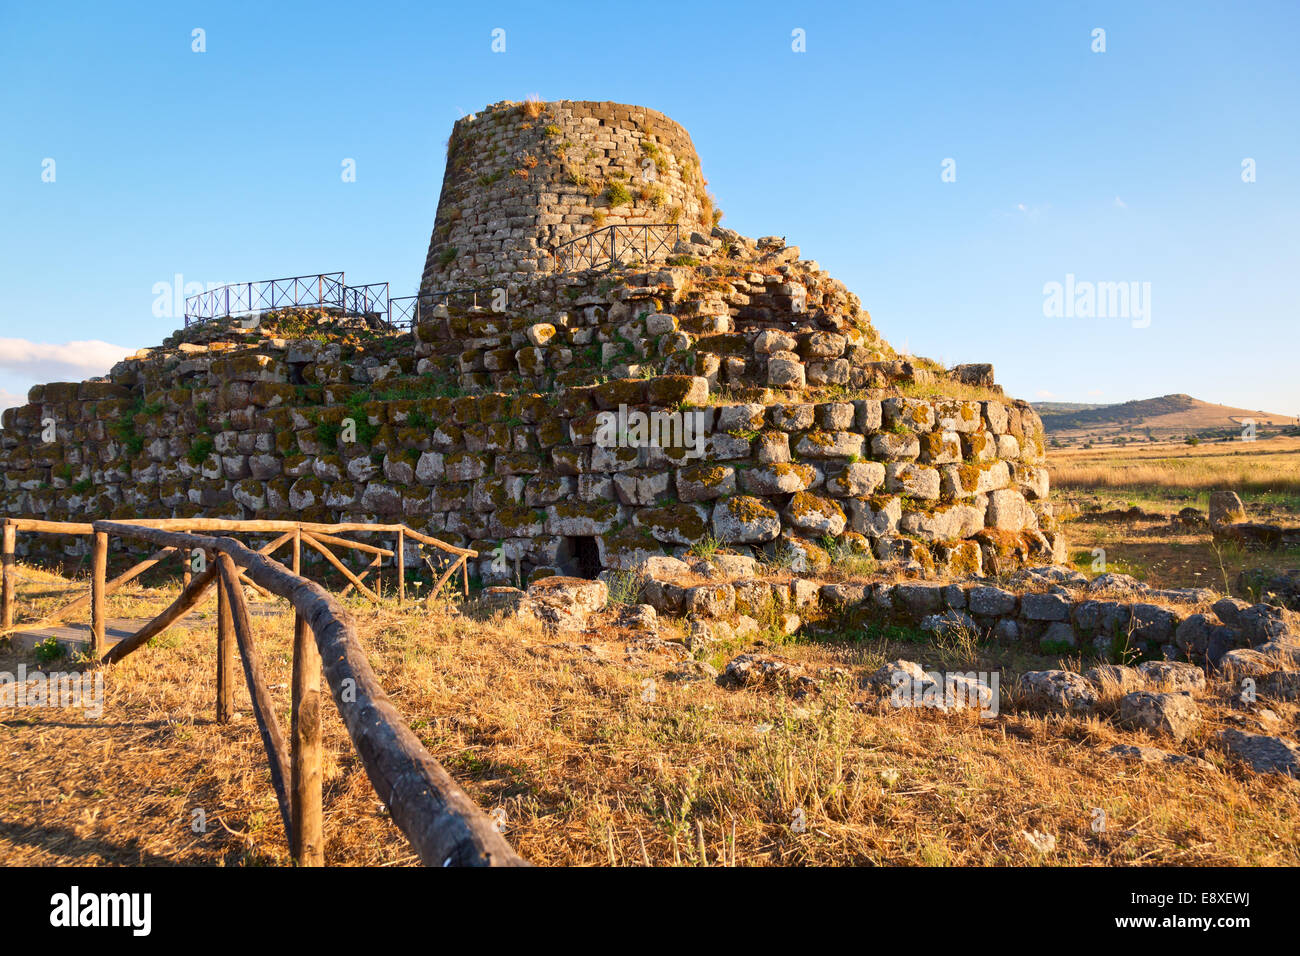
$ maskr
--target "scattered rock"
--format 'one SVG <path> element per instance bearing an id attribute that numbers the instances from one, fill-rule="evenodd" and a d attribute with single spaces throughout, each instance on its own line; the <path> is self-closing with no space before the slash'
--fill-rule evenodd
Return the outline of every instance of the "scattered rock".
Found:
<path id="1" fill-rule="evenodd" d="M 1215 491 L 1210 495 L 1208 519 L 1211 530 L 1217 531 L 1227 526 L 1246 521 L 1247 517 L 1242 501 L 1236 493 L 1231 491 Z"/>
<path id="2" fill-rule="evenodd" d="M 1020 625 L 1014 620 L 1009 618 L 1005 618 L 998 621 L 994 628 L 993 632 L 995 639 L 1007 643 L 1018 641 L 1020 637 Z"/>
<path id="3" fill-rule="evenodd" d="M 879 690 L 888 690 L 901 684 L 905 681 L 922 681 L 926 679 L 926 675 L 922 667 L 916 663 L 902 659 L 898 659 L 880 667 L 870 675 L 863 679 L 863 686 Z"/>
<path id="4" fill-rule="evenodd" d="M 685 683 L 694 683 L 709 680 L 717 681 L 718 675 L 717 669 L 705 661 L 691 659 L 682 662 L 665 674 L 667 680 Z"/>
<path id="5" fill-rule="evenodd" d="M 608 598 L 608 589 L 604 581 L 558 576 L 552 576 L 535 582 L 529 586 L 526 598 L 518 609 L 521 615 L 530 615 L 552 629 L 562 631 L 581 630 L 587 626 L 588 617 L 606 605 Z"/>
<path id="6" fill-rule="evenodd" d="M 729 661 L 716 681 L 722 686 L 741 688 L 768 685 L 785 685 L 811 679 L 807 677 L 801 664 L 784 657 L 746 653 L 738 656 Z"/>
<path id="7" fill-rule="evenodd" d="M 716 640 L 709 624 L 704 621 L 696 619 L 691 622 L 690 629 L 684 641 L 686 647 L 693 652 L 697 652 L 711 645 Z"/>
<path id="8" fill-rule="evenodd" d="M 1200 721 L 1199 707 L 1188 693 L 1137 691 L 1126 694 L 1121 700 L 1118 720 L 1121 725 L 1146 730 L 1152 733 L 1172 737 L 1176 742 L 1185 739 Z"/>
<path id="9" fill-rule="evenodd" d="M 1086 586 L 1090 592 L 1117 591 L 1132 593 L 1141 593 L 1149 590 L 1148 586 L 1142 583 L 1132 576 L 1113 572 L 1107 572 L 1094 579 Z"/>
<path id="10" fill-rule="evenodd" d="M 1213 769 L 1213 765 L 1201 758 L 1171 753 L 1157 748 L 1127 744 L 1118 744 L 1105 751 L 1106 755 L 1125 760 L 1144 763 L 1193 766 L 1202 769 Z"/>
<path id="11" fill-rule="evenodd" d="M 658 581 L 671 581 L 686 576 L 690 574 L 690 566 L 685 562 L 673 557 L 656 555 L 646 558 L 635 567 L 633 572 Z"/>
<path id="12" fill-rule="evenodd" d="M 1300 701 L 1300 673 L 1283 671 L 1275 671 L 1261 678 L 1258 684 L 1258 690 L 1260 694 L 1275 700 L 1294 702 Z"/>
<path id="13" fill-rule="evenodd" d="M 754 557 L 719 552 L 712 557 L 709 562 L 717 573 L 726 578 L 753 578 L 757 573 L 757 561 Z"/>
<path id="14" fill-rule="evenodd" d="M 1275 640 L 1295 641 L 1281 609 L 1267 604 L 1259 603 L 1241 610 L 1238 615 L 1237 626 L 1246 642 L 1252 647 Z"/>
<path id="15" fill-rule="evenodd" d="M 517 613 L 526 598 L 526 593 L 522 590 L 514 587 L 496 586 L 483 589 L 477 599 L 476 609 L 488 614 L 499 612 L 507 614 Z"/>
<path id="16" fill-rule="evenodd" d="M 1218 739 L 1228 752 L 1240 758 L 1258 773 L 1277 773 L 1300 778 L 1300 747 L 1293 743 L 1280 737 L 1250 733 L 1233 729 L 1226 729 L 1219 732 Z"/>
<path id="17" fill-rule="evenodd" d="M 1300 612 L 1300 569 L 1294 569 L 1277 571 L 1269 569 L 1258 568 L 1241 571 L 1238 578 L 1238 589 L 1245 593 L 1257 594 L 1264 600 Z"/>
<path id="18" fill-rule="evenodd" d="M 1092 667 L 1083 676 L 1103 695 L 1125 694 L 1146 688 L 1146 683 L 1142 675 L 1134 668 L 1121 665 L 1108 664 Z"/>
<path id="19" fill-rule="evenodd" d="M 658 626 L 658 615 L 654 607 L 648 604 L 624 605 L 615 619 L 615 625 L 640 632 L 653 633 L 657 632 Z"/>
<path id="20" fill-rule="evenodd" d="M 1276 667 L 1275 662 L 1259 651 L 1248 648 L 1238 648 L 1225 653 L 1219 663 L 1219 668 L 1226 680 L 1233 681 L 1248 677 L 1257 678 L 1273 671 Z"/>
<path id="21" fill-rule="evenodd" d="M 1219 623 L 1209 615 L 1198 613 L 1190 616 L 1176 626 L 1174 642 L 1191 660 L 1216 662 L 1241 639 L 1237 629 Z"/>
<path id="22" fill-rule="evenodd" d="M 1033 709 L 1043 709 L 1051 712 L 1080 716 L 1093 713 L 1098 702 L 1098 695 L 1090 682 L 1081 675 L 1067 670 L 1028 671 L 1021 679 L 1021 688 L 1026 705 Z"/>
<path id="23" fill-rule="evenodd" d="M 1224 597 L 1212 604 L 1212 609 L 1215 614 L 1226 626 L 1237 626 L 1240 622 L 1240 613 L 1250 607 L 1250 603 L 1236 598 Z"/>
<path id="24" fill-rule="evenodd" d="M 1204 672 L 1194 664 L 1169 661 L 1148 661 L 1140 664 L 1137 668 L 1149 687 L 1163 690 L 1197 692 L 1205 690 L 1207 683 Z"/>
<path id="25" fill-rule="evenodd" d="M 1089 583 L 1087 577 L 1074 569 L 1057 565 L 1047 565 L 1022 568 L 1015 576 L 1017 581 L 1033 583 L 1042 583 L 1070 588 L 1086 587 Z"/>

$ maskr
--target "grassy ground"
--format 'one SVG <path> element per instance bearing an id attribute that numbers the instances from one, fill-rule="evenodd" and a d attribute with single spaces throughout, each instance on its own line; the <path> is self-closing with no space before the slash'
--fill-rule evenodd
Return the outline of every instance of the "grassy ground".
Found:
<path id="1" fill-rule="evenodd" d="M 1300 555 L 1295 549 L 1276 551 L 1247 550 L 1235 545 L 1216 545 L 1207 529 L 1177 528 L 1161 518 L 1119 522 L 1089 518 L 1090 512 L 1138 507 L 1153 515 L 1169 516 L 1188 506 L 1207 511 L 1210 492 L 1220 489 L 1234 490 L 1241 496 L 1251 519 L 1287 524 L 1300 524 L 1300 438 L 1275 438 L 1252 443 L 1128 445 L 1059 450 L 1049 453 L 1055 500 L 1076 505 L 1082 513 L 1066 525 L 1072 563 L 1081 570 L 1090 571 L 1097 557 L 1095 549 L 1104 549 L 1108 569 L 1131 574 L 1154 585 L 1164 587 L 1209 587 L 1237 595 L 1237 574 L 1246 569 L 1300 566 Z"/>
<path id="2" fill-rule="evenodd" d="M 1110 497 L 1140 503 L 1163 505 L 1173 511 L 1189 505 L 1205 508 L 1212 490 L 1235 490 L 1249 505 L 1300 513 L 1300 438 L 1286 437 L 1247 442 L 1203 443 L 1192 447 L 1184 443 L 1132 444 L 1049 450 L 1049 461 L 1055 490 L 1066 493 Z"/>
<path id="3" fill-rule="evenodd" d="M 845 679 L 826 679 L 823 692 L 797 701 L 776 688 L 735 690 L 667 679 L 676 659 L 662 652 L 638 652 L 613 628 L 565 639 L 513 621 L 471 621 L 443 607 L 423 612 L 352 603 L 367 653 L 400 711 L 433 753 L 484 808 L 504 810 L 507 838 L 534 863 L 579 865 L 972 864 L 1295 864 L 1300 862 L 1300 788 L 1293 782 L 1247 774 L 1207 749 L 1214 770 L 1123 764 L 1101 754 L 1114 742 L 1155 743 L 1098 719 L 1043 718 L 1014 712 L 1012 672 L 1056 662 L 972 643 L 918 644 L 908 631 L 852 632 L 768 648 L 810 669 L 844 668 Z M 107 673 L 107 708 L 99 721 L 59 710 L 6 710 L 0 718 L 0 864 L 105 863 L 285 865 L 287 856 L 258 735 L 241 685 L 233 724 L 215 726 L 212 603 L 192 630 L 175 629 Z M 330 864 L 408 865 L 416 861 L 379 804 L 331 706 L 326 706 L 325 853 Z M 892 709 L 858 687 L 859 676 L 896 656 L 965 669 L 1002 669 L 1003 711 L 995 720 Z M 268 678 L 286 726 L 291 662 L 290 617 L 253 619 Z M 162 606 L 166 592 L 131 591 L 113 600 L 114 615 L 134 616 Z M 1055 835 L 1056 851 L 1044 856 L 1021 836 L 1026 829 Z M 1223 718 L 1215 717 L 1181 751 L 1197 752 Z M 0 672 L 35 662 L 0 650 Z M 33 575 L 20 596 L 56 589 Z M 1108 827 L 1094 833 L 1095 807 L 1106 811 Z M 196 809 L 206 814 L 206 832 L 193 832 Z"/>

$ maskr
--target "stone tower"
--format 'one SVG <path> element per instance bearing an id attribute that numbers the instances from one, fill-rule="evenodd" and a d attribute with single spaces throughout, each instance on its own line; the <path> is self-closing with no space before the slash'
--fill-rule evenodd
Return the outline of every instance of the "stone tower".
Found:
<path id="1" fill-rule="evenodd" d="M 706 234 L 714 224 L 713 207 L 692 141 L 686 130 L 657 110 L 606 102 L 565 101 L 529 103 L 498 103 L 456 122 L 448 142 L 446 169 L 420 290 L 425 292 L 550 270 L 554 246 L 605 225 L 674 222 L 681 226 L 683 237 L 701 226 Z"/>

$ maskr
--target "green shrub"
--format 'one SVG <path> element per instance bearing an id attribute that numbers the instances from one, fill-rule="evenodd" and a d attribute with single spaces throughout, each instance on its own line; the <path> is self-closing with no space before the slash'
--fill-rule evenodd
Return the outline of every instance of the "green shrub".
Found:
<path id="1" fill-rule="evenodd" d="M 632 195 L 625 185 L 617 182 L 610 184 L 606 191 L 606 198 L 610 207 L 616 207 L 631 203 L 632 199 Z"/>
<path id="2" fill-rule="evenodd" d="M 191 442 L 187 455 L 189 462 L 196 467 L 200 466 L 207 458 L 213 450 L 214 444 L 212 439 L 206 435 L 198 438 Z"/>
<path id="3" fill-rule="evenodd" d="M 37 662 L 43 664 L 66 657 L 66 649 L 53 636 L 35 645 L 34 652 Z"/>
<path id="4" fill-rule="evenodd" d="M 337 423 L 321 421 L 316 424 L 315 431 L 315 437 L 325 448 L 336 448 L 341 430 L 341 426 Z"/>
<path id="5" fill-rule="evenodd" d="M 607 580 L 608 590 L 607 606 L 632 606 L 638 604 L 644 587 L 644 582 L 639 574 L 627 571 L 616 571 L 611 574 Z"/>

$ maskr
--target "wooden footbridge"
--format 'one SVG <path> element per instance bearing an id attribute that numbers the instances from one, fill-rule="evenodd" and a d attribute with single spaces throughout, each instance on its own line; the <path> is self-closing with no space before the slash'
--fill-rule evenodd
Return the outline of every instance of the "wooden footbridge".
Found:
<path id="1" fill-rule="evenodd" d="M 462 587 L 468 593 L 468 559 L 478 555 L 398 524 L 337 523 L 208 519 L 147 519 L 79 523 L 5 517 L 2 530 L 3 581 L 0 585 L 0 636 L 48 632 L 56 638 L 58 623 L 89 608 L 89 648 L 97 666 L 112 666 L 185 617 L 213 588 L 217 591 L 215 720 L 225 724 L 233 715 L 235 657 L 240 658 L 292 856 L 301 865 L 323 865 L 320 684 L 322 671 L 350 738 L 376 792 L 425 865 L 524 866 L 492 822 L 420 743 L 381 688 L 358 640 L 352 617 L 326 589 L 300 574 L 304 545 L 319 553 L 348 581 L 347 588 L 378 602 L 380 594 L 365 581 L 372 573 L 376 584 L 384 557 L 394 558 L 398 602 L 405 602 L 404 563 L 407 540 L 436 549 L 447 561 L 431 595 L 460 573 Z M 91 536 L 91 582 L 89 591 L 38 622 L 15 627 L 16 544 L 18 534 Z M 295 611 L 290 734 L 287 739 L 276 716 L 253 635 L 244 586 L 287 600 Z M 185 568 L 182 591 L 169 606 L 147 623 L 108 620 L 106 597 L 151 568 L 177 557 Z M 111 537 L 156 547 L 160 549 L 111 580 L 106 577 Z M 370 566 L 358 574 L 347 567 L 330 548 L 352 549 L 370 555 Z M 394 539 L 392 549 L 343 537 L 354 532 Z M 256 551 L 239 541 L 236 535 L 277 536 Z M 291 545 L 289 565 L 271 559 L 274 552 Z"/>

